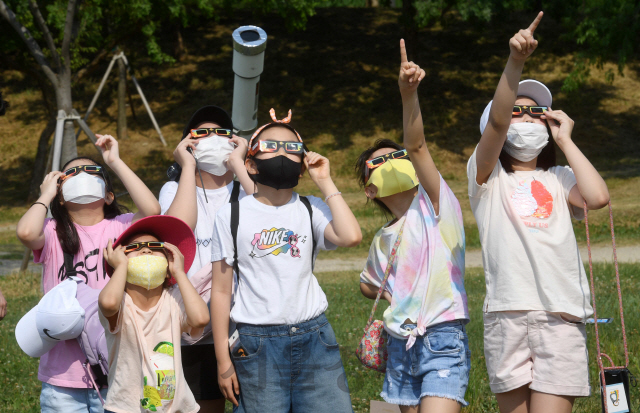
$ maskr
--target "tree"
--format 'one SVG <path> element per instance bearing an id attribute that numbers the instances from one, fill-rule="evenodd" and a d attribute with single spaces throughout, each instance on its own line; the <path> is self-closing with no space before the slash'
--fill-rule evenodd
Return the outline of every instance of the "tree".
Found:
<path id="1" fill-rule="evenodd" d="M 55 129 L 55 118 L 59 109 L 69 113 L 73 107 L 72 86 L 97 68 L 115 46 L 143 40 L 148 54 L 156 63 L 172 62 L 173 58 L 161 50 L 156 39 L 156 33 L 166 22 L 177 21 L 183 24 L 192 16 L 211 18 L 215 8 L 222 4 L 224 0 L 172 0 L 167 2 L 159 0 L 113 0 L 107 3 L 102 0 L 47 0 L 39 2 L 32 0 L 0 0 L 0 15 L 14 30 L 0 30 L 0 58 L 11 68 L 22 72 L 35 80 L 42 92 L 44 105 L 49 119 L 39 141 L 28 199 L 37 198 L 39 185 L 44 175 L 50 137 Z M 77 156 L 74 123 L 66 122 L 64 130 L 61 163 Z"/>
<path id="2" fill-rule="evenodd" d="M 427 27 L 442 19 L 447 12 L 456 11 L 464 21 L 472 17 L 488 22 L 498 13 L 513 11 L 527 11 L 536 12 L 542 10 L 556 21 L 561 23 L 565 31 L 565 38 L 576 42 L 579 47 L 579 51 L 575 58 L 574 69 L 564 81 L 563 90 L 568 91 L 577 89 L 590 75 L 590 67 L 595 66 L 601 69 L 605 63 L 615 63 L 618 67 L 618 74 L 622 75 L 624 67 L 631 58 L 637 55 L 640 36 L 640 0 L 565 0 L 561 1 L 547 0 L 526 1 L 522 0 L 402 0 L 403 14 L 402 23 L 408 36 L 415 36 L 417 29 Z M 615 74 L 613 70 L 608 70 L 605 74 L 606 80 L 613 81 Z M 408 42 L 408 47 L 417 42 Z"/>

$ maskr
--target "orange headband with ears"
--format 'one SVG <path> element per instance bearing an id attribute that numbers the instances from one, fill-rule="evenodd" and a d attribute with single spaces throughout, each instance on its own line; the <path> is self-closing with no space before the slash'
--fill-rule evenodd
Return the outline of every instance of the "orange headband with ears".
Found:
<path id="1" fill-rule="evenodd" d="M 286 125 L 287 128 L 294 132 L 300 142 L 303 142 L 298 132 L 292 127 L 288 125 L 290 123 L 292 116 L 292 112 L 290 108 L 287 116 L 279 121 L 276 117 L 275 111 L 272 107 L 269 112 L 270 116 L 273 121 L 262 126 L 256 130 L 249 141 L 248 148 L 249 146 L 249 153 L 253 152 L 252 147 L 254 141 L 257 137 L 265 128 L 273 125 L 278 124 Z"/>

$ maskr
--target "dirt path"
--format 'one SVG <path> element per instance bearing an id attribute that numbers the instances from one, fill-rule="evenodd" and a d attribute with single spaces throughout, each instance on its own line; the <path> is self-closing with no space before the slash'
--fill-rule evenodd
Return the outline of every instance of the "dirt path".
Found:
<path id="1" fill-rule="evenodd" d="M 338 259 L 318 259 L 315 266 L 315 272 L 324 272 L 347 271 L 355 270 L 360 271 L 363 269 L 366 262 L 366 258 L 352 258 Z M 635 245 L 631 246 L 623 246 L 617 248 L 618 258 L 619 262 L 629 263 L 640 262 L 640 245 Z M 612 262 L 613 256 L 611 248 L 607 246 L 597 246 L 592 251 L 593 262 Z M 0 275 L 6 275 L 19 269 L 21 261 L 13 259 L 3 259 L 0 252 Z M 482 259 L 480 250 L 471 250 L 466 252 L 466 267 L 482 267 Z M 29 263 L 29 269 L 36 272 L 40 271 L 40 264 Z M 586 247 L 580 249 L 583 260 L 586 264 L 588 258 Z"/>
<path id="2" fill-rule="evenodd" d="M 354 270 L 361 271 L 364 267 L 366 262 L 366 258 L 351 258 L 347 259 L 318 259 L 315 266 L 315 272 L 328 272 Z M 631 246 L 617 247 L 618 262 L 622 263 L 631 263 L 640 262 L 640 245 L 635 245 Z M 611 247 L 607 246 L 599 246 L 592 249 L 592 256 L 593 262 L 613 262 L 613 255 Z M 482 267 L 482 258 L 480 250 L 468 250 L 465 257 L 467 267 Z M 584 262 L 588 262 L 587 248 L 584 247 L 579 249 Z"/>

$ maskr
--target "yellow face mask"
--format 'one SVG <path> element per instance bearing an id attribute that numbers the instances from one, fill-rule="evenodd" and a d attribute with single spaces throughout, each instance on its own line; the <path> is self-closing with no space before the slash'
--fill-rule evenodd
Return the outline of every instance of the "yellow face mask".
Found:
<path id="1" fill-rule="evenodd" d="M 146 288 L 148 290 L 156 288 L 162 285 L 166 277 L 168 264 L 167 258 L 163 256 L 143 255 L 131 258 L 128 261 L 127 282 L 139 286 Z"/>
<path id="2" fill-rule="evenodd" d="M 378 198 L 389 196 L 412 189 L 419 184 L 416 173 L 411 161 L 404 159 L 391 159 L 372 171 L 366 186 L 373 184 L 379 189 L 375 197 Z"/>

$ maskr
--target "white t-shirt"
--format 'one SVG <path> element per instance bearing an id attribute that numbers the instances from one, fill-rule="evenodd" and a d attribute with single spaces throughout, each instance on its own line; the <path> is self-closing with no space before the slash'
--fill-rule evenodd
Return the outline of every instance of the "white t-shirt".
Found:
<path id="1" fill-rule="evenodd" d="M 196 227 L 194 232 L 196 239 L 197 246 L 196 253 L 193 264 L 187 273 L 187 277 L 189 278 L 209 262 L 211 251 L 211 242 L 215 217 L 219 209 L 224 205 L 229 203 L 233 186 L 233 182 L 226 186 L 218 189 L 205 189 L 207 198 L 206 201 L 202 188 L 196 187 L 197 219 Z M 166 214 L 174 199 L 178 189 L 178 182 L 170 181 L 163 185 L 159 197 L 159 203 L 161 207 L 161 214 Z M 240 185 L 239 200 L 246 196 L 244 189 Z"/>
<path id="2" fill-rule="evenodd" d="M 258 201 L 252 196 L 247 196 L 239 202 L 239 224 L 237 238 L 239 274 L 239 280 L 231 315 L 232 322 L 258 325 L 287 325 L 306 321 L 323 313 L 327 307 L 326 297 L 312 271 L 312 259 L 316 254 L 312 249 L 311 225 L 308 210 L 299 199 L 299 195 L 294 192 L 290 202 L 281 206 L 269 206 Z M 216 262 L 224 259 L 228 265 L 233 266 L 234 250 L 230 226 L 231 204 L 219 209 L 214 226 L 211 261 Z M 318 249 L 336 249 L 335 245 L 324 239 L 324 229 L 333 219 L 329 208 L 320 198 L 308 196 L 313 212 L 313 228 Z"/>
<path id="3" fill-rule="evenodd" d="M 552 312 L 563 312 L 584 319 L 592 314 L 589 286 L 570 218 L 584 219 L 583 209 L 570 205 L 568 198 L 570 191 L 576 184 L 576 179 L 570 167 L 555 166 L 546 170 L 506 172 L 498 160 L 486 184 L 478 185 L 476 181 L 477 167 L 475 150 L 467 165 L 468 191 L 472 210 L 477 221 L 481 243 L 487 293 L 483 311 L 542 310 Z"/>

